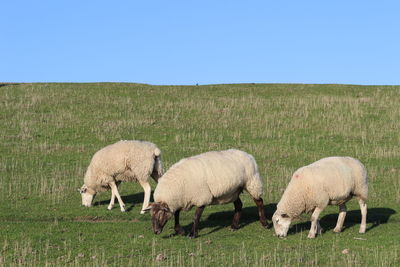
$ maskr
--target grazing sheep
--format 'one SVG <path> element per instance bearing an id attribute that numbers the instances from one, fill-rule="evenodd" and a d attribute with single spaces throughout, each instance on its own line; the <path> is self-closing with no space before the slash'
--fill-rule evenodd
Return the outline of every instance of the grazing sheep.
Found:
<path id="1" fill-rule="evenodd" d="M 82 206 L 90 207 L 97 192 L 105 191 L 111 189 L 112 193 L 111 200 L 108 209 L 111 210 L 114 204 L 115 197 L 117 197 L 122 212 L 125 212 L 125 206 L 118 192 L 118 185 L 123 181 L 138 181 L 144 190 L 144 202 L 141 214 L 144 213 L 143 209 L 149 205 L 151 191 L 151 187 L 148 180 L 151 175 L 156 182 L 162 175 L 161 151 L 152 143 L 144 141 L 120 141 L 116 143 L 105 147 L 95 153 L 86 172 L 84 179 L 84 184 L 81 189 L 78 189 L 82 196 Z"/>
<path id="2" fill-rule="evenodd" d="M 268 226 L 266 220 L 262 198 L 263 184 L 258 171 L 256 162 L 252 156 L 242 151 L 231 149 L 224 151 L 214 151 L 183 159 L 171 167 L 160 179 L 154 193 L 154 197 L 155 203 L 151 204 L 147 210 L 151 210 L 153 228 L 154 234 L 160 234 L 168 219 L 174 214 L 175 218 L 175 230 L 177 234 L 183 235 L 184 231 L 179 222 L 179 214 L 181 210 L 188 210 L 197 205 L 193 227 L 189 237 L 196 238 L 198 231 L 198 227 L 201 215 L 206 205 L 219 204 L 223 204 L 233 202 L 235 209 L 233 220 L 230 229 L 235 230 L 239 228 L 239 220 L 241 215 L 242 203 L 239 197 L 240 193 L 245 190 L 251 195 L 257 206 L 261 224 L 265 227 Z"/>
<path id="3" fill-rule="evenodd" d="M 293 176 L 277 206 L 277 209 L 272 218 L 275 230 L 277 236 L 282 237 L 286 236 L 291 222 L 295 218 L 304 212 L 312 212 L 311 221 L 311 228 L 309 232 L 308 238 L 313 238 L 322 232 L 318 218 L 323 209 L 328 205 L 339 205 L 339 214 L 337 223 L 334 232 L 341 232 L 346 213 L 346 207 L 345 203 L 354 196 L 358 197 L 362 218 L 359 233 L 365 233 L 366 229 L 366 223 L 367 207 L 366 202 L 368 194 L 368 181 L 366 169 L 361 162 L 356 159 L 349 157 L 327 157 L 301 168 L 294 172 Z"/>

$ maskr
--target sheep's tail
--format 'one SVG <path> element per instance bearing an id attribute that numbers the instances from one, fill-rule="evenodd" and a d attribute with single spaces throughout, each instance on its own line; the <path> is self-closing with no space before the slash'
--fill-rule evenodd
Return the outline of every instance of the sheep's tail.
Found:
<path id="1" fill-rule="evenodd" d="M 259 173 L 257 172 L 253 174 L 247 182 L 246 185 L 246 191 L 255 199 L 260 199 L 263 195 L 263 183 Z"/>
<path id="2" fill-rule="evenodd" d="M 255 199 L 259 199 L 262 197 L 263 193 L 263 182 L 261 177 L 259 173 L 257 164 L 253 156 L 249 154 L 247 154 L 249 159 L 249 167 L 247 175 L 248 179 L 245 186 L 246 191 Z"/>
<path id="3" fill-rule="evenodd" d="M 161 158 L 161 152 L 159 148 L 155 148 L 154 152 L 155 160 L 153 169 L 152 176 L 157 183 L 158 181 L 158 180 L 163 174 L 163 168 Z"/>

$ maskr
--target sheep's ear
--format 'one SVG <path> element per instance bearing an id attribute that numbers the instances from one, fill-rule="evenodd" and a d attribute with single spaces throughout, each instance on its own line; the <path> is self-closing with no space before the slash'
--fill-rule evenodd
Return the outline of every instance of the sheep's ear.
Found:
<path id="1" fill-rule="evenodd" d="M 160 207 L 163 211 L 170 212 L 171 212 L 167 204 L 162 203 L 160 206 Z"/>
<path id="2" fill-rule="evenodd" d="M 150 205 L 141 211 L 148 212 L 153 208 L 153 205 L 152 204 L 148 204 Z"/>
<path id="3" fill-rule="evenodd" d="M 78 192 L 82 193 L 80 194 L 86 193 L 87 189 L 85 186 L 84 188 L 82 188 L 78 189 Z"/>
<path id="4" fill-rule="evenodd" d="M 289 216 L 288 215 L 284 213 L 284 214 L 281 215 L 282 218 L 289 218 Z"/>
<path id="5" fill-rule="evenodd" d="M 170 209 L 167 207 L 164 207 L 161 209 L 167 212 L 170 212 Z"/>

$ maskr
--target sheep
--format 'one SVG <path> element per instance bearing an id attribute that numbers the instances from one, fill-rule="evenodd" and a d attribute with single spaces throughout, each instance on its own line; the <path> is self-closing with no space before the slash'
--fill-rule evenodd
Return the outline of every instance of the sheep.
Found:
<path id="1" fill-rule="evenodd" d="M 95 153 L 85 174 L 84 179 L 84 185 L 78 191 L 81 193 L 83 206 L 90 207 L 97 192 L 101 192 L 111 189 L 112 194 L 110 202 L 108 206 L 108 211 L 113 208 L 115 197 L 117 198 L 122 212 L 125 212 L 125 205 L 120 196 L 118 189 L 118 185 L 123 181 L 138 181 L 144 190 L 144 200 L 141 214 L 145 213 L 144 209 L 149 205 L 151 191 L 151 187 L 148 180 L 150 175 L 156 182 L 163 174 L 160 149 L 154 144 L 146 141 L 123 140 L 105 147 Z"/>
<path id="2" fill-rule="evenodd" d="M 149 205 L 147 209 L 151 211 L 153 230 L 155 234 L 160 234 L 169 218 L 174 214 L 175 220 L 175 228 L 176 234 L 185 235 L 183 228 L 179 225 L 179 215 L 181 210 L 189 211 L 193 206 L 197 206 L 195 214 L 194 223 L 191 231 L 189 237 L 193 238 L 197 237 L 200 218 L 205 206 L 215 204 L 234 203 L 235 212 L 231 226 L 232 231 L 239 229 L 239 221 L 241 216 L 242 204 L 239 196 L 244 189 L 251 195 L 258 208 L 259 218 L 262 226 L 268 227 L 264 209 L 262 196 L 263 188 L 263 183 L 258 171 L 255 159 L 251 155 L 239 150 L 232 149 L 223 151 L 213 151 L 183 159 L 174 165 L 161 177 L 153 195 L 155 202 Z"/>
<path id="3" fill-rule="evenodd" d="M 277 209 L 272 219 L 277 237 L 286 237 L 291 221 L 304 212 L 312 212 L 311 221 L 311 227 L 307 238 L 315 238 L 316 234 L 321 234 L 322 230 L 318 218 L 323 209 L 328 205 L 339 205 L 339 214 L 336 226 L 334 232 L 341 232 L 346 213 L 346 207 L 345 203 L 350 200 L 353 196 L 357 197 L 360 206 L 362 218 L 359 233 L 365 233 L 366 228 L 367 205 L 365 202 L 368 196 L 368 180 L 366 168 L 359 160 L 349 157 L 328 157 L 317 161 L 307 166 L 302 167 L 295 171 L 281 199 L 277 205 Z"/>

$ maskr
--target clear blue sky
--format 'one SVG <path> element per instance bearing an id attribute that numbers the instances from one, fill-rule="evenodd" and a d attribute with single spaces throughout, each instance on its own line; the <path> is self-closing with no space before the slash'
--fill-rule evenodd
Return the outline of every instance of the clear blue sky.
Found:
<path id="1" fill-rule="evenodd" d="M 400 1 L 320 1 L 225 1 L 221 0 L 183 1 L 132 1 L 71 0 L 65 1 L 25 1 L 14 0 L 0 2 L 0 82 L 135 82 L 155 84 L 268 83 L 335 83 L 358 84 L 400 84 Z"/>

